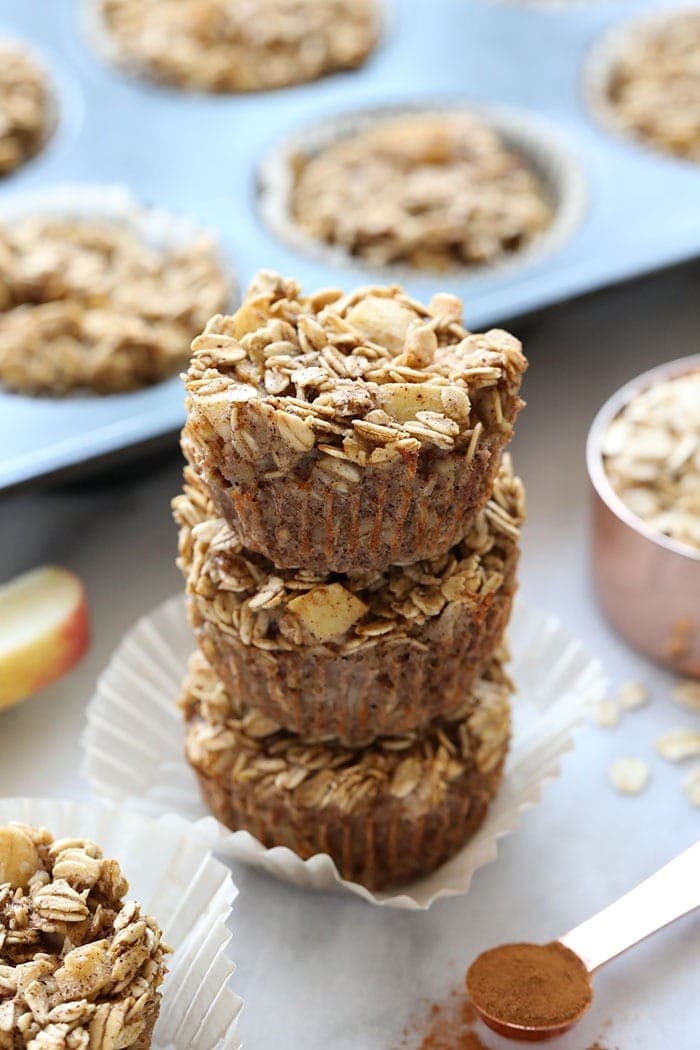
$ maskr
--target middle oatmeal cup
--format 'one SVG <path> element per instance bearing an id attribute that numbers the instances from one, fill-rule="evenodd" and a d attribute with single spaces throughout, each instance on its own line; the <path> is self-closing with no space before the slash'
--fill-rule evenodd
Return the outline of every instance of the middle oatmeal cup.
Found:
<path id="1" fill-rule="evenodd" d="M 493 494 L 462 541 L 443 555 L 408 566 L 343 576 L 277 569 L 263 557 L 245 549 L 225 521 L 216 514 L 197 475 L 187 467 L 184 490 L 172 503 L 179 526 L 179 564 L 187 581 L 188 611 L 200 648 L 232 696 L 242 696 L 263 715 L 297 734 L 336 738 L 355 748 L 380 735 L 408 732 L 438 716 L 451 715 L 464 708 L 464 697 L 502 640 L 516 589 L 519 529 L 524 517 L 524 490 L 505 455 Z"/>
<path id="2" fill-rule="evenodd" d="M 462 302 L 448 293 L 435 295 L 426 308 L 397 286 L 362 288 L 350 294 L 327 289 L 305 297 L 297 283 L 263 270 L 251 285 L 241 308 L 233 317 L 215 316 L 193 344 L 193 355 L 186 379 L 188 418 L 183 435 L 183 451 L 203 478 L 215 508 L 235 530 L 246 547 L 264 555 L 280 568 L 303 568 L 314 573 L 379 570 L 441 555 L 463 537 L 491 494 L 503 450 L 511 438 L 521 403 L 518 390 L 527 364 L 518 340 L 502 330 L 473 335 L 462 324 Z"/>

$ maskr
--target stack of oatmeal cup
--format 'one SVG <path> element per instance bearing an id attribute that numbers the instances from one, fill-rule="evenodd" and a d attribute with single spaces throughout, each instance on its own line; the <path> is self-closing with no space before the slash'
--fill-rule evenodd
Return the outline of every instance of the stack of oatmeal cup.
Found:
<path id="1" fill-rule="evenodd" d="M 503 330 L 471 334 L 463 326 L 461 301 L 439 293 L 425 307 L 396 286 L 303 295 L 297 282 L 262 271 L 234 317 L 215 316 L 195 343 L 186 382 L 188 416 L 181 443 L 187 460 L 183 492 L 173 501 L 190 617 L 199 645 L 183 687 L 187 755 L 210 809 L 230 829 L 247 829 L 266 846 L 286 845 L 304 858 L 328 852 L 343 877 L 375 890 L 409 881 L 435 869 L 458 851 L 483 820 L 500 783 L 510 735 L 509 683 L 503 641 L 515 591 L 525 493 L 504 450 L 512 437 L 525 361 L 519 342 Z"/>

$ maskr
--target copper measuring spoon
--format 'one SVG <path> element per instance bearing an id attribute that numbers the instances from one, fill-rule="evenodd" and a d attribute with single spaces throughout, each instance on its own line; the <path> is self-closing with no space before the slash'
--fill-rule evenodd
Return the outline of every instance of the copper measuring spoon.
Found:
<path id="1" fill-rule="evenodd" d="M 574 953 L 589 976 L 606 963 L 655 932 L 700 906 L 700 840 L 628 893 L 558 939 L 558 943 Z M 516 1024 L 481 1008 L 477 1000 L 470 995 L 473 1005 L 485 1024 L 504 1037 L 516 1040 L 533 1042 L 560 1036 L 579 1021 L 590 1005 L 590 1001 L 576 1014 L 560 1024 L 538 1027 Z"/>

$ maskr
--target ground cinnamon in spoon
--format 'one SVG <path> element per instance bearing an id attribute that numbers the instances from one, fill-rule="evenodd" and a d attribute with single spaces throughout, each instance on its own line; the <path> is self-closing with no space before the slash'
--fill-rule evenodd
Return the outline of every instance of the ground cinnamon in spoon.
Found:
<path id="1" fill-rule="evenodd" d="M 469 997 L 479 1011 L 503 1023 L 525 1027 L 544 1028 L 564 1026 L 578 1018 L 592 1001 L 592 990 L 588 973 L 578 956 L 558 941 L 543 946 L 525 943 L 508 944 L 487 951 L 478 957 L 467 972 L 466 983 Z"/>

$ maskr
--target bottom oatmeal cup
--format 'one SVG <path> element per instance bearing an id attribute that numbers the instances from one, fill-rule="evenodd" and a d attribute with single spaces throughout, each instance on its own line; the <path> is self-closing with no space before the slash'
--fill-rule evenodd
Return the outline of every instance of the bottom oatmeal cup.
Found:
<path id="1" fill-rule="evenodd" d="M 245 549 L 225 521 L 217 515 L 198 476 L 188 467 L 183 492 L 173 501 L 174 513 L 180 526 L 179 563 L 187 581 L 188 613 L 202 652 L 232 695 L 243 696 L 252 707 L 290 731 L 306 736 L 338 738 L 349 746 L 358 747 L 381 735 L 409 732 L 437 717 L 463 713 L 470 686 L 492 657 L 501 642 L 511 612 L 519 553 L 519 529 L 524 517 L 524 489 L 505 456 L 490 500 L 461 542 L 441 556 L 409 566 L 343 576 L 277 569 L 266 558 Z"/>
<path id="2" fill-rule="evenodd" d="M 129 888 L 117 861 L 104 858 L 97 844 L 77 838 L 55 840 L 47 830 L 18 822 L 0 827 L 0 1046 L 5 1050 L 122 1050 L 146 1050 L 151 1046 L 153 1031 L 159 1012 L 167 949 L 157 920 L 142 913 L 139 904 L 125 899 Z"/>
<path id="3" fill-rule="evenodd" d="M 191 659 L 182 699 L 187 724 L 186 755 L 198 778 L 204 800 L 222 823 L 235 830 L 247 830 L 266 847 L 286 846 L 305 859 L 318 854 L 329 854 L 342 877 L 374 890 L 409 882 L 434 870 L 454 855 L 480 826 L 499 787 L 510 738 L 510 682 L 498 657 L 472 688 L 474 701 L 469 714 L 455 721 L 437 720 L 424 732 L 384 738 L 361 750 L 352 750 L 338 744 L 309 740 L 287 733 L 254 710 L 234 704 L 202 655 L 197 652 Z"/>

